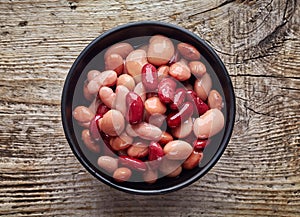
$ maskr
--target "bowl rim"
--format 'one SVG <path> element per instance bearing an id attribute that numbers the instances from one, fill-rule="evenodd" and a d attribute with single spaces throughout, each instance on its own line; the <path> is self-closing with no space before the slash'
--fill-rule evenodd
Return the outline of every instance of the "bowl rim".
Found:
<path id="1" fill-rule="evenodd" d="M 64 132 L 66 138 L 73 153 L 79 161 L 85 168 L 87 171 L 99 180 L 113 188 L 129 193 L 147 195 L 163 194 L 175 191 L 183 188 L 193 183 L 198 180 L 212 169 L 212 168 L 219 160 L 226 148 L 231 137 L 234 126 L 236 110 L 236 104 L 234 90 L 229 74 L 223 62 L 211 46 L 207 44 L 204 40 L 194 33 L 177 25 L 159 21 L 139 21 L 135 22 L 130 22 L 110 29 L 101 34 L 89 43 L 81 52 L 72 65 L 65 80 L 61 98 L 61 115 Z M 104 38 L 115 32 L 130 28 L 137 27 L 139 26 L 157 26 L 174 29 L 188 35 L 188 36 L 193 38 L 201 44 L 216 61 L 224 74 L 226 79 L 225 81 L 229 89 L 229 97 L 231 101 L 230 113 L 227 117 L 228 125 L 228 129 L 224 132 L 223 139 L 216 153 L 202 169 L 190 178 L 180 183 L 170 187 L 152 190 L 135 189 L 119 185 L 105 178 L 91 167 L 84 159 L 71 138 L 72 133 L 68 127 L 68 121 L 66 113 L 66 106 L 68 99 L 67 94 L 70 84 L 71 77 L 80 61 L 84 58 L 91 49 Z"/>

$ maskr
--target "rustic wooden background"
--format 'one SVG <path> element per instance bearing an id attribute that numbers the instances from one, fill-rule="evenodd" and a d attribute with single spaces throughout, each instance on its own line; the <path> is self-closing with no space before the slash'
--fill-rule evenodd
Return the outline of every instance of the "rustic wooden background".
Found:
<path id="1" fill-rule="evenodd" d="M 0 0 L 0 176 L 0 215 L 7 216 L 207 216 L 300 216 L 300 40 L 300 6 L 297 0 L 165 0 L 103 0 L 99 1 L 85 0 L 70 1 L 62 0 Z M 65 139 L 60 118 L 60 101 L 63 84 L 69 69 L 76 57 L 89 42 L 103 32 L 118 25 L 138 20 L 158 20 L 176 24 L 194 32 L 209 42 L 224 61 L 232 79 L 237 99 L 237 109 L 235 129 L 229 145 L 221 159 L 207 175 L 189 187 L 170 194 L 155 196 L 140 196 L 123 193 L 106 186 L 87 173 L 73 155 Z"/>

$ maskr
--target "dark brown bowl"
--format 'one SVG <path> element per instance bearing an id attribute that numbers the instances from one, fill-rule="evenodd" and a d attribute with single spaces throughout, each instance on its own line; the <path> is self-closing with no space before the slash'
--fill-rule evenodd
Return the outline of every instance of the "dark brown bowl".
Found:
<path id="1" fill-rule="evenodd" d="M 126 24 L 112 29 L 102 34 L 89 44 L 80 54 L 72 66 L 65 81 L 62 94 L 61 109 L 62 121 L 65 134 L 71 148 L 74 154 L 80 162 L 91 174 L 104 183 L 115 188 L 126 192 L 138 194 L 158 194 L 170 192 L 177 190 L 189 185 L 197 180 L 207 173 L 216 163 L 223 153 L 230 139 L 233 129 L 235 117 L 235 97 L 233 87 L 228 73 L 223 63 L 213 49 L 203 40 L 196 35 L 178 26 L 161 22 L 151 21 L 145 21 Z M 165 177 L 158 179 L 156 183 L 152 184 L 148 184 L 144 182 L 125 182 L 121 183 L 115 182 L 113 178 L 101 172 L 97 166 L 91 162 L 96 160 L 86 154 L 81 141 L 76 135 L 81 128 L 72 121 L 72 112 L 75 107 L 84 103 L 82 93 L 77 93 L 79 97 L 74 97 L 75 89 L 76 85 L 83 85 L 84 80 L 82 74 L 87 73 L 86 65 L 101 51 L 118 42 L 141 36 L 151 36 L 156 34 L 161 34 L 179 41 L 190 43 L 200 51 L 202 56 L 202 60 L 209 66 L 207 70 L 212 72 L 212 78 L 213 82 L 218 81 L 219 85 L 215 88 L 222 93 L 224 104 L 223 112 L 225 119 L 225 126 L 222 132 L 217 137 L 213 138 L 211 144 L 204 151 L 204 157 L 199 167 L 191 170 L 184 170 L 177 178 L 169 178 Z"/>

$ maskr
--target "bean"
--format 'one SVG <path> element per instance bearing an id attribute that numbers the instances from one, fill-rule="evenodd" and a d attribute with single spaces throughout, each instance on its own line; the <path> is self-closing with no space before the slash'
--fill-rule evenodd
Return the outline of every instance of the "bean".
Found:
<path id="1" fill-rule="evenodd" d="M 174 98 L 175 90 L 176 86 L 176 82 L 171 78 L 163 78 L 159 84 L 158 87 L 158 94 L 159 98 L 164 104 L 168 104 L 173 102 Z"/>
<path id="2" fill-rule="evenodd" d="M 116 95 L 111 88 L 104 86 L 99 89 L 99 96 L 101 100 L 106 106 L 110 108 L 114 108 L 116 99 Z"/>
<path id="3" fill-rule="evenodd" d="M 115 181 L 120 182 L 128 181 L 132 175 L 132 171 L 129 169 L 125 167 L 121 167 L 117 169 L 116 169 L 113 174 L 113 179 L 114 177 Z"/>
<path id="4" fill-rule="evenodd" d="M 143 174 L 143 178 L 146 183 L 152 184 L 156 182 L 158 178 L 158 174 L 157 170 L 154 170 L 150 168 L 148 168 L 147 171 L 146 170 Z"/>
<path id="5" fill-rule="evenodd" d="M 193 90 L 188 90 L 187 92 L 188 100 L 194 102 L 195 106 L 194 109 L 196 114 L 197 112 L 199 116 L 203 115 L 208 109 L 209 111 L 209 108 L 207 104 L 201 100 Z"/>
<path id="6" fill-rule="evenodd" d="M 159 169 L 159 170 L 163 175 L 167 175 L 171 174 L 175 171 L 178 170 L 179 167 L 181 167 L 182 161 L 175 160 L 171 160 L 165 157 L 164 157 L 161 162 L 158 169 Z"/>
<path id="7" fill-rule="evenodd" d="M 208 105 L 212 110 L 212 108 L 216 108 L 220 110 L 222 109 L 223 105 L 222 97 L 218 91 L 216 90 L 211 90 L 208 96 Z"/>
<path id="8" fill-rule="evenodd" d="M 183 138 L 188 136 L 192 131 L 193 127 L 193 123 L 191 118 L 188 119 L 181 124 L 181 125 L 177 127 L 172 129 L 172 135 L 176 137 L 177 138 Z"/>
<path id="9" fill-rule="evenodd" d="M 126 115 L 127 108 L 126 105 L 126 97 L 129 92 L 129 91 L 125 86 L 121 85 L 117 86 L 116 89 L 115 94 L 116 92 L 115 106 L 116 110 L 120 111 L 125 117 Z"/>
<path id="10" fill-rule="evenodd" d="M 200 59 L 200 54 L 197 49 L 193 46 L 189 44 L 181 42 L 177 46 L 177 48 L 180 53 L 185 59 L 192 60 L 196 60 Z"/>
<path id="11" fill-rule="evenodd" d="M 105 60 L 105 69 L 108 70 L 112 70 L 116 72 L 118 76 L 119 75 L 122 74 L 124 66 L 124 64 L 122 56 L 118 54 L 114 53 L 113 53 L 109 55 L 108 55 Z"/>
<path id="12" fill-rule="evenodd" d="M 143 67 L 147 62 L 146 52 L 143 50 L 138 49 L 133 51 L 127 56 L 125 63 L 126 69 L 127 67 L 128 74 L 132 76 L 137 83 L 141 81 L 141 72 Z"/>
<path id="13" fill-rule="evenodd" d="M 179 166 L 177 169 L 172 172 L 168 174 L 167 173 L 167 177 L 171 177 L 171 178 L 179 176 L 182 171 L 182 166 Z"/>
<path id="14" fill-rule="evenodd" d="M 98 125 L 99 127 L 104 133 L 109 135 L 110 136 L 115 136 L 119 135 L 123 132 L 125 125 L 125 121 L 123 116 L 122 113 L 117 110 L 111 109 L 113 110 L 109 110 L 98 122 Z"/>
<path id="15" fill-rule="evenodd" d="M 123 74 L 119 76 L 117 80 L 117 86 L 122 85 L 126 87 L 127 87 L 128 90 L 133 91 L 135 87 L 135 83 L 134 79 L 129 75 L 127 74 Z"/>
<path id="16" fill-rule="evenodd" d="M 97 161 L 98 166 L 103 169 L 109 173 L 113 173 L 118 167 L 118 159 L 114 158 L 110 156 L 100 156 Z"/>
<path id="17" fill-rule="evenodd" d="M 147 156 L 149 152 L 148 149 L 148 145 L 144 143 L 140 142 L 137 142 L 133 144 L 127 149 L 127 155 L 134 158 L 139 158 L 137 159 L 143 158 Z"/>
<path id="18" fill-rule="evenodd" d="M 172 41 L 168 38 L 163 36 L 158 36 L 160 37 L 153 36 L 150 40 L 150 41 L 147 53 L 148 61 L 152 64 L 158 66 L 163 65 L 168 63 L 174 54 L 175 49 Z"/>
<path id="19" fill-rule="evenodd" d="M 198 96 L 199 96 L 201 100 L 205 101 L 207 98 L 212 86 L 212 81 L 210 75 L 207 73 L 205 73 L 200 79 L 196 79 L 195 83 L 194 84 L 194 89 L 197 95 Z"/>
<path id="20" fill-rule="evenodd" d="M 126 127 L 126 132 L 129 136 L 134 137 L 138 137 L 139 135 L 133 130 L 132 125 L 128 124 Z"/>
<path id="21" fill-rule="evenodd" d="M 142 82 L 144 86 L 147 91 L 155 91 L 157 89 L 158 83 L 158 74 L 156 68 L 151 64 L 148 63 L 144 65 L 141 72 L 142 78 Z"/>
<path id="22" fill-rule="evenodd" d="M 171 65 L 179 61 L 180 59 L 180 54 L 178 50 L 176 50 L 174 54 L 168 63 L 168 65 Z"/>
<path id="23" fill-rule="evenodd" d="M 154 115 L 149 115 L 149 118 L 148 116 L 147 121 L 148 123 L 153 125 L 162 129 L 162 128 L 166 128 L 166 116 L 162 114 L 152 114 Z"/>
<path id="24" fill-rule="evenodd" d="M 186 89 L 184 88 L 178 88 L 175 93 L 174 96 L 174 98 L 173 103 L 170 104 L 170 108 L 173 110 L 178 110 L 184 102 L 186 97 Z"/>
<path id="25" fill-rule="evenodd" d="M 210 109 L 204 114 L 198 118 L 194 121 L 193 129 L 194 133 L 197 137 L 201 139 L 205 139 L 213 136 L 220 132 L 224 126 L 224 118 L 223 114 L 220 110 L 216 109 Z"/>
<path id="26" fill-rule="evenodd" d="M 101 74 L 101 72 L 97 70 L 92 70 L 88 72 L 87 76 L 87 80 L 89 81 L 93 80 L 93 79 Z"/>
<path id="27" fill-rule="evenodd" d="M 166 157 L 171 160 L 185 160 L 191 154 L 193 150 L 192 146 L 188 143 L 184 141 L 180 140 L 175 140 L 170 142 L 165 145 L 163 150 L 165 154 Z"/>
<path id="28" fill-rule="evenodd" d="M 193 143 L 194 150 L 199 151 L 203 151 L 206 146 L 210 143 L 210 139 L 196 139 Z"/>
<path id="29" fill-rule="evenodd" d="M 197 78 L 199 78 L 203 76 L 206 72 L 206 67 L 202 62 L 198 61 L 190 61 L 188 65 L 191 71 L 196 77 Z"/>
<path id="30" fill-rule="evenodd" d="M 105 86 L 113 86 L 116 82 L 117 78 L 117 74 L 115 71 L 111 70 L 108 70 L 104 71 L 90 81 L 87 86 L 88 90 L 90 94 L 94 94 L 98 93 L 100 87 Z"/>
<path id="31" fill-rule="evenodd" d="M 111 54 L 119 54 L 124 60 L 128 55 L 128 54 L 134 50 L 134 49 L 129 43 L 125 43 L 121 42 L 122 43 L 117 43 L 108 48 L 104 55 L 104 59 L 105 59 Z"/>
<path id="32" fill-rule="evenodd" d="M 172 135 L 165 131 L 162 133 L 161 139 L 158 141 L 159 144 L 164 145 L 171 141 L 173 141 L 173 139 Z"/>
<path id="33" fill-rule="evenodd" d="M 168 76 L 169 72 L 169 66 L 165 65 L 160 66 L 157 70 L 158 78 L 159 82 L 160 81 L 164 78 Z"/>
<path id="34" fill-rule="evenodd" d="M 191 76 L 191 72 L 188 66 L 185 64 L 181 62 L 176 62 L 170 66 L 169 74 L 176 79 L 180 81 L 184 81 L 189 79 Z"/>
<path id="35" fill-rule="evenodd" d="M 100 105 L 101 101 L 98 96 L 97 94 L 96 99 L 93 95 L 93 100 L 89 106 L 90 107 L 88 107 L 90 111 L 94 114 L 96 114 L 98 106 Z"/>
<path id="36" fill-rule="evenodd" d="M 137 94 L 133 92 L 128 92 L 126 96 L 126 105 L 127 109 L 126 116 L 125 116 L 127 121 L 131 124 L 137 124 L 142 122 L 144 114 L 144 104 L 140 96 Z"/>
<path id="37" fill-rule="evenodd" d="M 99 144 L 94 141 L 93 140 L 91 137 L 90 133 L 88 129 L 84 129 L 82 132 L 82 133 L 81 137 L 86 147 L 91 151 L 96 153 L 100 153 L 100 148 Z"/>
<path id="38" fill-rule="evenodd" d="M 94 115 L 90 109 L 84 106 L 78 106 L 74 109 L 73 114 L 74 119 L 78 121 L 79 125 L 87 127 L 89 127 L 90 122 L 94 117 Z"/>
<path id="39" fill-rule="evenodd" d="M 203 157 L 203 153 L 202 152 L 194 151 L 193 151 L 190 156 L 186 159 L 182 165 L 183 168 L 189 170 L 193 169 L 198 166 L 201 161 Z"/>
<path id="40" fill-rule="evenodd" d="M 162 134 L 162 133 L 161 129 L 155 126 L 145 122 L 140 123 L 135 125 L 132 125 L 132 129 L 137 133 L 139 137 L 146 140 L 157 141 L 159 140 Z"/>
<path id="41" fill-rule="evenodd" d="M 111 146 L 113 150 L 118 151 L 126 149 L 130 146 L 131 146 L 132 142 L 133 142 L 133 138 L 128 135 L 128 134 L 124 132 L 119 136 L 111 138 L 110 142 L 110 146 Z"/>
<path id="42" fill-rule="evenodd" d="M 142 161 L 138 159 L 127 156 L 120 156 L 119 159 L 119 164 L 122 166 L 130 168 L 130 169 L 138 171 L 143 172 L 147 170 L 147 166 L 146 166 L 145 162 Z"/>
<path id="43" fill-rule="evenodd" d="M 162 148 L 159 143 L 155 142 L 152 141 L 149 146 L 149 153 L 148 160 L 150 161 L 149 164 L 153 170 L 158 168 L 163 156 L 164 156 L 164 152 Z"/>
<path id="44" fill-rule="evenodd" d="M 98 121 L 101 117 L 101 115 L 96 115 L 90 122 L 89 128 L 90 136 L 91 136 L 93 140 L 98 141 L 101 139 L 101 135 L 100 134 L 98 125 Z"/>
<path id="45" fill-rule="evenodd" d="M 148 98 L 145 102 L 145 108 L 148 113 L 152 115 L 153 114 L 164 114 L 166 111 L 167 110 L 166 106 L 162 103 L 158 97 L 150 97 L 152 98 Z"/>
<path id="46" fill-rule="evenodd" d="M 143 101 L 143 103 L 146 99 L 146 91 L 142 83 L 143 82 L 139 82 L 139 84 L 138 82 L 135 88 L 134 87 L 134 92 L 138 94 L 140 96 Z"/>
<path id="47" fill-rule="evenodd" d="M 178 112 L 174 112 L 170 113 L 167 117 L 167 123 L 170 128 L 174 128 L 180 126 L 181 123 L 185 121 L 190 117 L 192 116 L 194 110 L 193 103 L 189 102 L 185 102 L 182 106 Z"/>

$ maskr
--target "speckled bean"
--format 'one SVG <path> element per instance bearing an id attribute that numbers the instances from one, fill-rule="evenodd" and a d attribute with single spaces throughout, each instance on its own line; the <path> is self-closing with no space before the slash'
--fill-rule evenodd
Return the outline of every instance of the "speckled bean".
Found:
<path id="1" fill-rule="evenodd" d="M 192 61 L 188 63 L 188 65 L 192 73 L 198 78 L 202 77 L 206 72 L 206 67 L 202 62 L 198 61 Z"/>
<path id="2" fill-rule="evenodd" d="M 169 74 L 176 79 L 180 81 L 183 81 L 188 80 L 191 76 L 191 72 L 188 66 L 182 62 L 176 62 L 170 66 Z"/>

